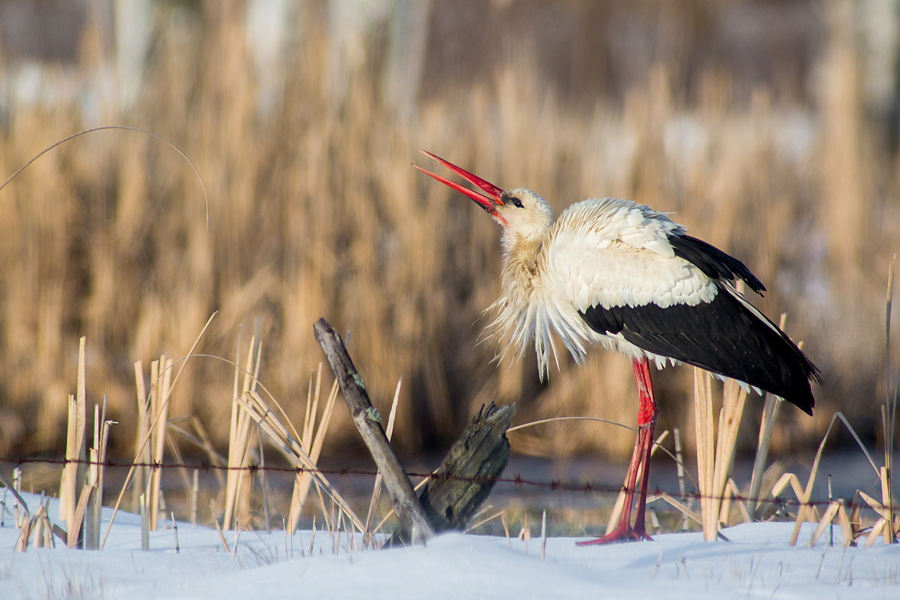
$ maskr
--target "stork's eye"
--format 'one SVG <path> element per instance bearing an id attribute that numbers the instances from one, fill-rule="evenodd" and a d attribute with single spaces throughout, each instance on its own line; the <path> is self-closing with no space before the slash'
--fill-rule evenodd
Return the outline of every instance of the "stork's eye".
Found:
<path id="1" fill-rule="evenodd" d="M 524 208 L 523 204 L 520 199 L 514 197 L 513 199 L 512 197 L 512 203 L 515 207 L 520 208 Z"/>

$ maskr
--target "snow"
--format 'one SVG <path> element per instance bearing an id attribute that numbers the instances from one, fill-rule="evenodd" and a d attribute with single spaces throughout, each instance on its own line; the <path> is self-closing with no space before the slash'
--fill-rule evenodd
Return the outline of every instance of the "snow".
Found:
<path id="1" fill-rule="evenodd" d="M 139 516 L 119 512 L 104 551 L 68 550 L 57 543 L 56 549 L 29 549 L 24 553 L 13 552 L 19 534 L 8 512 L 0 529 L 0 599 L 76 598 L 181 599 L 318 598 L 414 599 L 487 598 L 667 598 L 766 598 L 867 599 L 900 597 L 900 546 L 885 546 L 880 540 L 871 548 L 845 548 L 839 545 L 839 528 L 835 528 L 835 546 L 827 545 L 827 533 L 813 549 L 805 546 L 815 526 L 806 523 L 796 547 L 789 546 L 793 523 L 761 523 L 741 525 L 723 531 L 729 542 L 704 543 L 701 533 L 657 534 L 654 541 L 603 546 L 577 547 L 575 538 L 548 538 L 543 561 L 539 537 L 529 541 L 458 533 L 442 535 L 422 547 L 348 551 L 346 535 L 338 540 L 339 550 L 327 532 L 316 531 L 312 555 L 310 530 L 287 537 L 283 531 L 241 532 L 235 552 L 225 552 L 217 530 L 178 522 L 179 553 L 175 551 L 174 529 L 151 532 L 150 551 L 141 552 Z M 41 500 L 26 494 L 30 509 L 35 510 Z M 234 549 L 234 532 L 225 532 L 230 547 Z M 51 503 L 51 519 L 58 513 L 54 499 Z M 104 509 L 104 530 L 112 511 Z"/>

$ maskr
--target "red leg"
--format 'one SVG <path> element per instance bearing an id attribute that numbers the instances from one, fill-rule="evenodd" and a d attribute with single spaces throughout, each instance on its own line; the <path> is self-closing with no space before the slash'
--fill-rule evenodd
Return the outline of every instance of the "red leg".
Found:
<path id="1" fill-rule="evenodd" d="M 650 539 L 645 529 L 646 495 L 649 477 L 649 463 L 658 411 L 654 398 L 648 359 L 633 360 L 634 373 L 639 395 L 639 404 L 638 431 L 633 452 L 625 482 L 625 501 L 619 523 L 613 531 L 597 539 L 579 543 L 578 545 L 603 544 L 622 541 Z M 634 493 L 636 489 L 638 471 L 641 472 L 640 490 L 638 494 L 637 507 L 634 526 L 631 525 L 631 515 Z"/>

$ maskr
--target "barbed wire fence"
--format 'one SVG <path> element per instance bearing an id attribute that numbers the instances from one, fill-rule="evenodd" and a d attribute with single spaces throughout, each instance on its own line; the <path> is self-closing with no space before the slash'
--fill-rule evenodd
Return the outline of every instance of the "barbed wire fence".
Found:
<path id="1" fill-rule="evenodd" d="M 84 459 L 74 459 L 39 457 L 0 457 L 0 463 L 17 467 L 29 464 L 45 464 L 63 467 L 70 464 L 101 467 L 108 469 L 148 468 L 152 470 L 179 469 L 203 472 L 247 472 L 254 475 L 260 472 L 268 472 L 299 475 L 305 473 L 313 473 L 328 477 L 364 476 L 375 478 L 378 474 L 377 469 L 349 467 L 315 468 L 253 464 L 246 466 L 217 465 L 207 461 L 200 461 L 196 463 L 120 462 L 109 460 L 101 462 Z M 406 477 L 424 479 L 444 478 L 457 481 L 502 483 L 524 488 L 539 488 L 554 491 L 593 493 L 618 493 L 626 489 L 621 485 L 611 485 L 592 482 L 569 482 L 560 480 L 540 481 L 517 475 L 497 477 L 470 477 L 421 471 L 406 471 Z M 665 495 L 683 500 L 699 501 L 703 498 L 767 504 L 788 508 L 827 506 L 833 501 L 828 499 L 803 501 L 796 499 L 773 497 L 755 497 L 731 494 L 719 496 L 704 495 L 696 491 L 670 491 L 657 488 L 648 490 L 649 495 Z"/>

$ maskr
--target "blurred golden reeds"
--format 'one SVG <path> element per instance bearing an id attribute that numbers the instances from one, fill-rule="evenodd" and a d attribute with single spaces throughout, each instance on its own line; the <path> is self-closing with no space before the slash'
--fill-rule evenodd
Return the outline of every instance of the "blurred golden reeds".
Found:
<path id="1" fill-rule="evenodd" d="M 828 20 L 820 64 L 829 86 L 821 101 L 786 97 L 764 84 L 746 94 L 734 85 L 732 74 L 713 65 L 687 81 L 675 56 L 637 74 L 621 98 L 575 103 L 549 86 L 534 63 L 543 48 L 520 38 L 515 51 L 494 60 L 489 76 L 442 84 L 426 74 L 415 115 L 402 118 L 385 102 L 380 63 L 386 41 L 372 34 L 339 102 L 330 93 L 329 47 L 321 2 L 302 11 L 307 25 L 282 66 L 283 98 L 268 110 L 260 106 L 258 80 L 244 43 L 242 11 L 205 4 L 192 18 L 181 18 L 177 2 L 159 5 L 152 61 L 135 104 L 127 109 L 101 105 L 92 122 L 76 106 L 12 105 L 0 139 L 0 177 L 6 177 L 51 143 L 88 126 L 114 123 L 147 129 L 176 143 L 198 168 L 210 196 L 209 230 L 197 177 L 175 152 L 147 136 L 129 131 L 108 131 L 78 138 L 41 157 L 0 193 L 0 454 L 60 449 L 79 336 L 86 335 L 89 396 L 109 395 L 108 415 L 120 422 L 135 422 L 132 362 L 185 354 L 213 310 L 220 311 L 199 350 L 232 357 L 240 325 L 259 331 L 267 350 L 260 378 L 299 423 L 310 372 L 322 358 L 311 327 L 319 316 L 352 333 L 349 346 L 374 400 L 384 412 L 399 377 L 404 381 L 394 440 L 408 452 L 452 442 L 471 413 L 488 400 L 519 403 L 520 420 L 584 414 L 631 424 L 637 414 L 631 372 L 623 358 L 597 351 L 579 368 L 566 359 L 547 385 L 539 385 L 533 355 L 514 365 L 493 365 L 494 346 L 477 343 L 487 307 L 499 291 L 500 250 L 497 229 L 469 201 L 420 176 L 409 165 L 424 147 L 502 186 L 535 188 L 558 210 L 589 196 L 623 196 L 672 213 L 696 235 L 741 258 L 770 289 L 759 305 L 772 317 L 789 312 L 789 331 L 826 373 L 815 420 L 786 410 L 773 446 L 784 448 L 820 438 L 836 406 L 874 432 L 883 371 L 881 329 L 884 264 L 898 245 L 897 166 L 870 129 L 856 87 L 855 38 Z M 232 374 L 218 361 L 199 359 L 187 368 L 170 405 L 170 416 L 197 415 L 218 443 L 228 438 Z M 621 457 L 631 449 L 631 431 L 566 421 L 516 436 L 514 451 L 562 455 L 598 449 Z M 691 370 L 671 369 L 656 377 L 663 405 L 660 428 L 690 428 Z M 87 79 L 99 59 L 96 29 L 87 31 L 77 72 Z M 347 414 L 336 412 L 329 444 L 344 445 L 355 439 Z M 752 397 L 747 413 L 758 420 L 762 400 Z M 128 441 L 112 439 L 115 452 L 130 448 Z M 813 141 L 793 152 L 797 138 Z M 753 427 L 743 445 L 754 446 Z"/>

